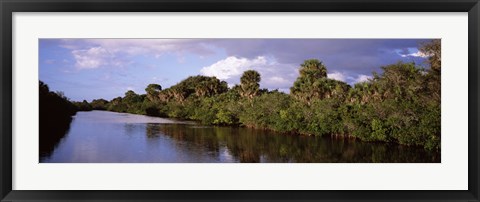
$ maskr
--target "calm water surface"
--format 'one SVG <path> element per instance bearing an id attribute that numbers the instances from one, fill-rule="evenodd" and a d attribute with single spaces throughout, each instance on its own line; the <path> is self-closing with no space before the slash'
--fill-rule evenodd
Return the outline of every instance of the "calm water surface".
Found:
<path id="1" fill-rule="evenodd" d="M 195 123 L 137 115 L 102 111 L 93 111 L 89 112 L 79 112 L 74 117 L 69 129 L 61 140 L 57 142 L 53 142 L 50 151 L 40 151 L 40 163 L 65 163 L 69 162 L 82 163 L 92 162 L 97 163 L 144 163 L 148 162 L 165 163 L 187 162 L 191 163 L 258 162 L 315 162 L 319 163 L 344 162 L 440 162 L 440 152 L 427 152 L 421 148 L 401 146 L 394 144 L 359 142 L 354 140 L 307 136 L 281 134 L 267 131 L 243 128 L 203 126 Z"/>

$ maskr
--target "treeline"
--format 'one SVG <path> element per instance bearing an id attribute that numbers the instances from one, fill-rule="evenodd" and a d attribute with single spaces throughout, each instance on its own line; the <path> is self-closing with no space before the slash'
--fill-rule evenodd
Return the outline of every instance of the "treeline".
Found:
<path id="1" fill-rule="evenodd" d="M 416 145 L 432 150 L 440 149 L 440 90 L 441 66 L 440 39 L 421 45 L 420 50 L 427 55 L 430 68 L 426 69 L 413 63 L 400 62 L 382 67 L 383 73 L 374 73 L 371 79 L 351 86 L 343 82 L 327 78 L 327 69 L 321 61 L 314 59 L 304 61 L 300 68 L 300 74 L 290 89 L 290 94 L 260 88 L 261 75 L 257 71 L 250 70 L 243 73 L 240 84 L 228 89 L 227 83 L 214 77 L 200 76 L 192 76 L 167 89 L 163 89 L 159 84 L 149 84 L 146 89 L 146 94 L 140 95 L 132 91 L 126 92 L 124 97 L 118 97 L 108 101 L 103 99 L 93 100 L 90 104 L 86 101 L 74 103 L 81 110 L 90 110 L 95 109 L 201 121 L 203 124 L 244 126 L 290 133 L 314 135 L 332 135 L 371 141 L 393 142 L 405 145 Z"/>
<path id="2" fill-rule="evenodd" d="M 53 150 L 55 146 L 65 134 L 65 132 L 69 129 L 70 123 L 72 119 L 71 117 L 77 113 L 77 107 L 73 104 L 60 92 L 51 92 L 49 88 L 46 84 L 39 80 L 39 145 L 40 157 L 44 156 L 48 156 Z"/>

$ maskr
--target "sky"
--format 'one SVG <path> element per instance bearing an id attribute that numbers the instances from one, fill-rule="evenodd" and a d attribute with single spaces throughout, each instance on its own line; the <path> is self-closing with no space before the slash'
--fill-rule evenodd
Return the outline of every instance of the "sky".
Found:
<path id="1" fill-rule="evenodd" d="M 327 68 L 327 74 L 329 78 L 343 81 L 351 85 L 370 79 L 373 71 L 381 73 L 381 66 L 400 62 L 414 62 L 419 65 L 424 65 L 426 56 L 417 49 L 420 43 L 428 41 L 428 39 L 39 39 L 39 79 L 47 84 L 54 91 L 60 91 L 73 101 L 91 100 L 102 98 L 109 100 L 119 96 L 124 96 L 125 91 L 132 90 L 138 94 L 144 94 L 147 85 L 153 83 L 159 84 L 165 89 L 190 76 L 198 75 L 215 76 L 219 79 L 227 82 L 231 86 L 240 83 L 240 77 L 245 70 L 257 70 L 261 76 L 260 88 L 276 89 L 288 93 L 299 73 L 300 64 L 306 59 L 318 59 L 324 63 Z"/>

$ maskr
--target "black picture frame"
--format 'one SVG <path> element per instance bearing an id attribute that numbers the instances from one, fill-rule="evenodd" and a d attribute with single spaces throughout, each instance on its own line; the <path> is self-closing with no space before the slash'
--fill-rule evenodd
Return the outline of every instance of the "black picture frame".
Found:
<path id="1" fill-rule="evenodd" d="M 479 93 L 479 36 L 479 18 L 480 6 L 478 0 L 341 0 L 334 1 L 326 0 L 233 0 L 226 1 L 216 0 L 91 0 L 0 0 L 1 19 L 0 44 L 1 48 L 0 61 L 2 65 L 0 69 L 1 81 L 0 127 L 1 131 L 0 140 L 0 182 L 0 198 L 4 201 L 160 201 L 315 201 L 319 200 L 330 201 L 441 201 L 479 201 L 479 148 L 480 144 L 478 136 Z M 460 191 L 451 190 L 447 191 L 436 190 L 426 191 L 315 191 L 188 191 L 88 191 L 36 191 L 12 190 L 12 56 L 12 12 L 468 12 L 468 109 L 468 162 L 468 190 Z"/>

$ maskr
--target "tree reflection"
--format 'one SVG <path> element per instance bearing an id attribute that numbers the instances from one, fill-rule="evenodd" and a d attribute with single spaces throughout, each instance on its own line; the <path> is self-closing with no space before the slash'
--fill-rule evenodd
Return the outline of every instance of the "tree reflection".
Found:
<path id="1" fill-rule="evenodd" d="M 280 134 L 269 131 L 251 129 L 247 128 L 225 127 L 205 127 L 197 125 L 179 124 L 147 124 L 146 131 L 147 138 L 157 138 L 160 136 L 167 136 L 181 145 L 187 145 L 198 148 L 201 148 L 214 158 L 219 159 L 221 147 L 225 147 L 229 154 L 238 162 L 250 163 L 265 162 L 291 162 L 314 163 L 336 163 L 373 162 L 377 163 L 396 162 L 440 162 L 440 153 L 427 151 L 422 148 L 402 146 L 394 144 L 390 144 L 373 142 L 362 142 L 350 139 L 327 137 L 302 136 L 296 135 Z"/>
<path id="2" fill-rule="evenodd" d="M 49 121 L 44 121 L 47 119 L 40 119 L 39 140 L 39 145 L 40 159 L 50 156 L 55 148 L 68 132 L 70 128 L 70 125 L 72 121 L 72 118 L 67 118 L 63 120 L 56 120 L 55 122 Z"/>

